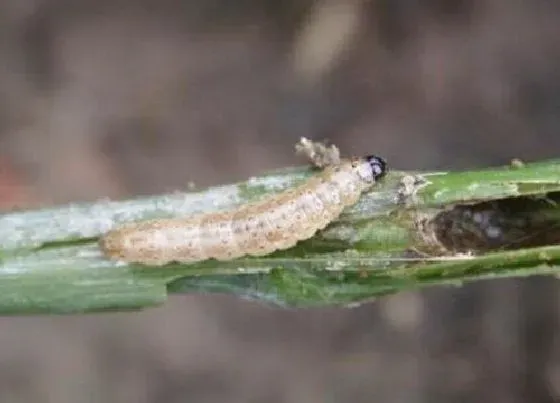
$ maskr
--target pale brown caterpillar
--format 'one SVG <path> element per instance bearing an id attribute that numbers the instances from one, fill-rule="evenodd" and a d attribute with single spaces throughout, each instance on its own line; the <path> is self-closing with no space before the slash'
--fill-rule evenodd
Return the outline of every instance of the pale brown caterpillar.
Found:
<path id="1" fill-rule="evenodd" d="M 210 259 L 229 260 L 244 256 L 261 256 L 292 247 L 299 241 L 310 238 L 319 230 L 324 228 L 341 214 L 344 208 L 357 202 L 362 192 L 372 187 L 387 171 L 385 159 L 374 156 L 341 161 L 338 165 L 329 166 L 297 187 L 230 211 L 199 214 L 184 218 L 156 219 L 142 222 L 126 224 L 110 231 L 101 238 L 100 247 L 106 256 L 115 260 L 152 265 L 162 265 L 173 261 L 189 263 Z"/>

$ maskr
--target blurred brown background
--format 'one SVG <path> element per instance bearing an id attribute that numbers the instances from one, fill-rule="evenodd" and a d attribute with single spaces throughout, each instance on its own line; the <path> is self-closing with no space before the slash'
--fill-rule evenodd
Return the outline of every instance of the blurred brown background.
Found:
<path id="1" fill-rule="evenodd" d="M 117 198 L 184 189 L 190 180 L 201 186 L 237 180 L 270 169 L 298 163 L 292 147 L 300 136 L 335 141 L 346 154 L 361 154 L 366 150 L 386 156 L 394 168 L 452 169 L 506 163 L 515 156 L 526 160 L 558 156 L 560 119 L 560 2 L 552 0 L 341 0 L 237 0 L 15 0 L 0 2 L 0 204 L 3 209 L 112 197 Z M 489 281 L 457 289 L 434 289 L 388 297 L 356 309 L 279 310 L 225 296 L 176 296 L 163 307 L 138 313 L 75 317 L 0 318 L 0 402 L 308 402 L 551 402 L 560 400 L 557 284 L 554 278 Z"/>

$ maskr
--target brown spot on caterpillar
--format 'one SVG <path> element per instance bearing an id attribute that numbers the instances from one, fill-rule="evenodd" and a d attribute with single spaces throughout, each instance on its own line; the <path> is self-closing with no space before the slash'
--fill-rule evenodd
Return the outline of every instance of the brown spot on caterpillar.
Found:
<path id="1" fill-rule="evenodd" d="M 245 256 L 261 256 L 292 247 L 299 241 L 309 238 L 339 216 L 344 208 L 357 202 L 362 192 L 371 188 L 386 172 L 386 163 L 381 157 L 369 156 L 363 158 L 341 161 L 335 166 L 330 165 L 298 187 L 230 211 L 195 215 L 187 218 L 159 219 L 122 225 L 110 231 L 101 238 L 100 246 L 105 255 L 112 259 L 152 265 L 161 265 L 174 261 L 189 263 L 210 259 L 229 260 Z"/>

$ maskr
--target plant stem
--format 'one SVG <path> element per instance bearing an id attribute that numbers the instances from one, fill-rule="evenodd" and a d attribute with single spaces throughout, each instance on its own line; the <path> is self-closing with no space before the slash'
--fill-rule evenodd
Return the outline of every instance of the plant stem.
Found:
<path id="1" fill-rule="evenodd" d="M 107 260 L 97 246 L 98 237 L 119 223 L 165 217 L 182 217 L 195 213 L 229 209 L 296 185 L 314 172 L 306 168 L 294 168 L 254 178 L 242 183 L 220 186 L 194 193 L 177 193 L 118 202 L 104 201 L 31 211 L 13 212 L 0 216 L 0 314 L 70 313 L 138 309 L 163 303 L 169 293 L 223 292 L 289 306 L 315 306 L 356 303 L 381 295 L 424 286 L 457 284 L 479 279 L 549 274 L 554 273 L 560 259 L 560 249 L 554 236 L 560 226 L 557 203 L 560 197 L 560 160 L 468 172 L 425 173 L 391 172 L 386 179 L 323 231 L 290 249 L 259 258 L 246 258 L 222 262 L 212 260 L 193 264 L 172 264 L 161 267 L 130 265 Z M 462 255 L 458 248 L 466 242 L 476 246 L 475 255 Z M 529 239 L 523 244 L 510 243 L 512 233 Z M 522 206 L 525 219 L 520 225 L 515 200 Z M 426 234 L 418 227 L 422 219 L 429 223 Z M 494 226 L 504 241 L 496 247 Z M 458 206 L 460 213 L 443 216 Z M 547 203 L 522 202 L 540 198 Z M 486 223 L 477 222 L 477 217 L 485 217 Z M 547 236 L 535 236 L 537 232 L 545 232 Z"/>

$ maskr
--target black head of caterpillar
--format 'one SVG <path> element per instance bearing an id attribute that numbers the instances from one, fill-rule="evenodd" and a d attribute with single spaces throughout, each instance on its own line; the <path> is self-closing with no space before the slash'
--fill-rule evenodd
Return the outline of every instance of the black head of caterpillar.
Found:
<path id="1" fill-rule="evenodd" d="M 373 155 L 369 155 L 364 158 L 370 166 L 372 175 L 374 180 L 378 180 L 385 176 L 387 172 L 387 164 L 386 160 L 380 157 Z"/>
<path id="2" fill-rule="evenodd" d="M 382 158 L 374 155 L 370 155 L 362 158 L 355 158 L 351 161 L 353 170 L 357 174 L 361 181 L 367 184 L 374 184 L 386 174 L 387 170 L 387 165 L 386 161 Z"/>

